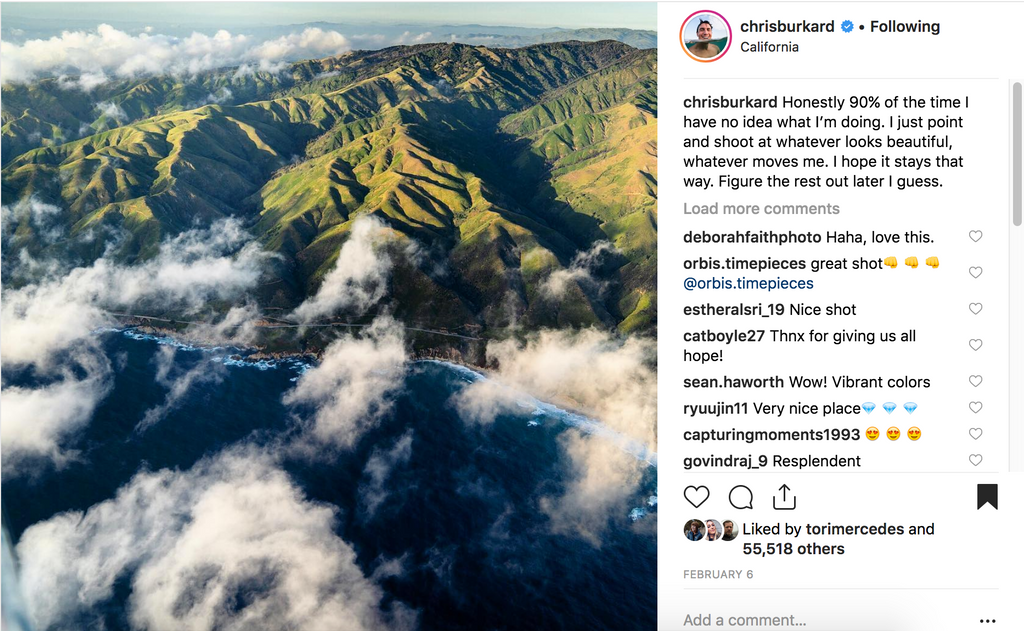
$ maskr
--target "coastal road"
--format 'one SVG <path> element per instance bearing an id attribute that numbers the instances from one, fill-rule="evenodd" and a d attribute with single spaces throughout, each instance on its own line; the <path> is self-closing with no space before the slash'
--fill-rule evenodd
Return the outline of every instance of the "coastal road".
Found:
<path id="1" fill-rule="evenodd" d="M 299 328 L 333 328 L 337 327 L 354 328 L 365 328 L 371 326 L 370 324 L 358 324 L 334 322 L 322 323 L 299 324 L 289 323 L 274 324 L 266 323 L 255 323 L 254 327 L 268 329 Z M 109 315 L 126 318 L 132 318 L 176 324 L 214 326 L 208 322 L 180 320 L 145 315 L 113 312 L 107 311 Z M 403 325 L 402 326 L 406 330 L 480 342 L 483 338 L 470 336 L 449 332 Z M 228 328 L 239 328 L 245 324 L 228 326 Z"/>

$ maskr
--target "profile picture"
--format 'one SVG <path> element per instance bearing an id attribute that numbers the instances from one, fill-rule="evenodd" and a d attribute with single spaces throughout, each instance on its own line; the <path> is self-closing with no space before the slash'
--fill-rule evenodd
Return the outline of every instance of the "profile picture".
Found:
<path id="1" fill-rule="evenodd" d="M 723 526 L 721 522 L 713 519 L 709 519 L 705 521 L 706 539 L 708 541 L 717 541 L 723 538 Z"/>
<path id="2" fill-rule="evenodd" d="M 702 519 L 690 519 L 685 526 L 686 538 L 691 541 L 699 541 L 704 537 L 706 528 Z"/>
<path id="3" fill-rule="evenodd" d="M 718 59 L 725 55 L 731 45 L 731 27 L 726 19 L 719 13 L 712 11 L 699 11 L 692 14 L 683 22 L 680 32 L 680 43 L 688 56 L 698 62 L 710 62 Z"/>
<path id="4" fill-rule="evenodd" d="M 724 541 L 732 541 L 737 537 L 738 531 L 735 523 L 731 520 L 726 520 L 722 522 L 722 535 L 721 539 Z"/>

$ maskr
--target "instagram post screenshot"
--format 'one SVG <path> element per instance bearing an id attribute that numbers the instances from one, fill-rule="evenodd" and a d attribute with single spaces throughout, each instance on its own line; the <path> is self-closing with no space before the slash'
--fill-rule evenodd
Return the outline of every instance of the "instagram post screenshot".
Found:
<path id="1" fill-rule="evenodd" d="M 650 631 L 798 629 L 802 631 L 1024 631 L 1024 231 L 1024 0 L 858 1 L 167 1 L 5 1 L 0 1 L 0 623 L 2 631 Z"/>

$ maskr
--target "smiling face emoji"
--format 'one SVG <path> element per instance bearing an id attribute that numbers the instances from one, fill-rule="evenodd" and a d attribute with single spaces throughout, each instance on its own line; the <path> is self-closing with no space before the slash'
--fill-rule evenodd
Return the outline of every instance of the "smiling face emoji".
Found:
<path id="1" fill-rule="evenodd" d="M 908 438 L 913 441 L 918 440 L 921 436 L 921 430 L 915 426 L 908 429 L 907 434 Z"/>
<path id="2" fill-rule="evenodd" d="M 874 441 L 879 437 L 880 433 L 877 427 L 872 426 L 865 431 L 865 435 L 869 440 Z"/>
<path id="3" fill-rule="evenodd" d="M 886 434 L 889 439 L 893 441 L 897 440 L 900 436 L 900 430 L 895 427 L 891 427 L 887 430 Z"/>

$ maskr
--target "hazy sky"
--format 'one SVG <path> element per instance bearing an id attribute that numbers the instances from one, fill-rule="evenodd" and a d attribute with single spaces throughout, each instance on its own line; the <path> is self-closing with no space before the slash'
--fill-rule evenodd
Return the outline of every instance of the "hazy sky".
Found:
<path id="1" fill-rule="evenodd" d="M 404 3 L 372 2 L 345 3 L 333 2 L 218 2 L 29 3 L 3 2 L 0 12 L 4 19 L 26 19 L 78 25 L 82 22 L 108 23 L 141 22 L 159 31 L 161 26 L 237 29 L 241 27 L 296 24 L 320 21 L 355 24 L 381 23 L 464 24 L 578 28 L 591 27 L 619 27 L 654 30 L 656 26 L 656 5 L 652 2 L 464 2 L 454 3 L 408 2 Z"/>

